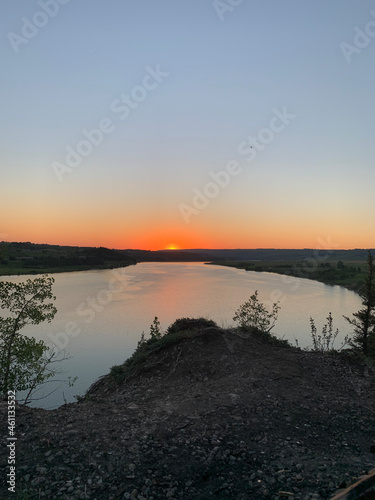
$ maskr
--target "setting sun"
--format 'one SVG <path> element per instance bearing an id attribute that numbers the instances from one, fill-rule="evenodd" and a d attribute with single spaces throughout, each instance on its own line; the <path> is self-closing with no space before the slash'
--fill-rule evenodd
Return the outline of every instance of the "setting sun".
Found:
<path id="1" fill-rule="evenodd" d="M 169 245 L 164 249 L 169 250 L 178 250 L 180 249 L 178 245 L 172 244 Z"/>

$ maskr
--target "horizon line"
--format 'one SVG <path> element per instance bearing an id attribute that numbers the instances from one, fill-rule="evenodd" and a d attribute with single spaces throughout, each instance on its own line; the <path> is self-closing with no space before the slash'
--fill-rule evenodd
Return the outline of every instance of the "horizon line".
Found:
<path id="1" fill-rule="evenodd" d="M 227 251 L 250 250 L 296 250 L 333 251 L 369 250 L 374 250 L 374 248 L 364 247 L 338 248 L 325 248 L 303 247 L 260 247 L 234 247 L 230 248 L 226 247 L 214 248 L 209 247 L 205 248 L 200 247 L 196 248 L 180 248 L 172 249 L 164 248 L 155 250 L 144 248 L 118 248 L 100 245 L 98 246 L 65 244 L 45 243 L 37 243 L 29 241 L 8 241 L 2 240 L 0 244 L 24 244 L 41 245 L 76 248 L 104 248 L 121 251 L 138 251 L 161 252 L 170 252 L 193 251 Z"/>

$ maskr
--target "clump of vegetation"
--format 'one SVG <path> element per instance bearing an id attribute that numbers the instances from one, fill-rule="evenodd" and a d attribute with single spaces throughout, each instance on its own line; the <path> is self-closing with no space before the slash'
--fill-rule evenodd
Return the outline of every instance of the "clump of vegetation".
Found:
<path id="1" fill-rule="evenodd" d="M 66 358 L 58 355 L 55 350 L 49 347 L 42 341 L 38 341 L 34 338 L 20 334 L 23 327 L 30 325 L 38 325 L 44 321 L 51 322 L 57 311 L 52 302 L 55 298 L 52 292 L 53 278 L 44 277 L 33 280 L 29 279 L 22 283 L 0 282 L 0 308 L 8 310 L 9 316 L 0 318 L 0 392 L 3 398 L 7 396 L 8 391 L 27 391 L 25 398 L 21 400 L 24 404 L 28 404 L 36 390 L 46 383 L 59 372 L 51 367 L 51 365 Z M 69 386 L 74 382 L 69 381 Z"/>
<path id="2" fill-rule="evenodd" d="M 167 334 L 172 334 L 181 331 L 187 331 L 197 329 L 202 329 L 212 327 L 217 327 L 217 324 L 212 320 L 207 319 L 203 318 L 181 318 L 176 320 L 173 324 L 170 325 L 167 330 Z"/>
<path id="3" fill-rule="evenodd" d="M 110 375 L 118 385 L 130 376 L 136 373 L 141 367 L 144 362 L 152 355 L 160 351 L 166 347 L 174 344 L 186 338 L 191 338 L 197 336 L 201 330 L 208 327 L 218 327 L 214 321 L 201 318 L 185 318 L 177 319 L 173 324 L 169 326 L 166 332 L 162 332 L 159 320 L 156 316 L 150 327 L 150 335 L 147 339 L 143 331 L 136 349 L 132 356 L 125 361 L 122 365 L 113 366 L 110 371 Z"/>
<path id="4" fill-rule="evenodd" d="M 162 336 L 162 332 L 160 322 L 157 317 L 155 317 L 153 322 L 150 327 L 150 333 L 151 339 L 155 340 L 159 340 Z"/>
<path id="5" fill-rule="evenodd" d="M 273 303 L 272 310 L 270 312 L 258 298 L 258 291 L 256 290 L 249 300 L 240 306 L 238 310 L 235 313 L 233 320 L 239 322 L 240 328 L 245 329 L 254 328 L 252 329 L 257 329 L 264 333 L 269 333 L 275 325 L 280 307 L 278 302 Z"/>
<path id="6" fill-rule="evenodd" d="M 278 302 L 273 303 L 272 307 L 272 311 L 269 311 L 264 304 L 259 301 L 258 296 L 258 291 L 256 290 L 249 300 L 240 306 L 238 310 L 235 313 L 233 320 L 239 322 L 239 326 L 242 331 L 250 332 L 259 339 L 264 342 L 281 347 L 292 347 L 288 340 L 280 338 L 270 333 L 274 326 L 277 320 L 280 307 Z"/>
<path id="7" fill-rule="evenodd" d="M 354 349 L 359 350 L 366 356 L 375 357 L 375 275 L 374 258 L 370 251 L 368 251 L 367 266 L 367 275 L 365 281 L 360 290 L 359 294 L 362 299 L 363 308 L 353 314 L 354 318 L 344 317 L 354 328 L 353 337 L 350 341 L 350 344 Z"/>
<path id="8" fill-rule="evenodd" d="M 311 335 L 313 343 L 312 351 L 323 352 L 329 352 L 336 351 L 334 344 L 336 339 L 339 334 L 339 330 L 337 328 L 334 332 L 333 325 L 333 319 L 330 311 L 327 318 L 327 322 L 322 328 L 322 332 L 318 334 L 315 324 L 314 319 L 310 317 Z M 342 350 L 348 343 L 349 340 L 346 336 L 341 346 L 338 351 Z"/>

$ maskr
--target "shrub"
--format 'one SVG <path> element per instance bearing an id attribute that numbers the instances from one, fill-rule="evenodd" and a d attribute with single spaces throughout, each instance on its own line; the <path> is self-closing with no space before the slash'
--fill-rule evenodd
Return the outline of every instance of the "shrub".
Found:
<path id="1" fill-rule="evenodd" d="M 349 343 L 353 348 L 361 350 L 365 356 L 375 356 L 375 269 L 374 258 L 370 251 L 368 251 L 367 266 L 367 275 L 364 283 L 359 290 L 359 294 L 362 300 L 362 309 L 354 313 L 352 318 L 345 316 L 344 317 L 354 328 L 353 336 Z"/>
<path id="2" fill-rule="evenodd" d="M 278 312 L 280 308 L 279 302 L 275 302 L 272 307 L 272 311 L 271 312 L 267 310 L 263 303 L 259 302 L 258 295 L 257 289 L 248 301 L 241 305 L 235 313 L 233 320 L 238 321 L 241 328 L 255 328 L 268 334 L 274 326 L 278 316 Z"/>
<path id="3" fill-rule="evenodd" d="M 334 343 L 336 339 L 339 334 L 339 330 L 333 331 L 333 320 L 332 316 L 330 312 L 327 318 L 327 323 L 323 326 L 321 334 L 318 334 L 313 318 L 310 317 L 311 333 L 313 344 L 313 351 L 325 352 L 334 351 Z M 341 350 L 348 342 L 348 337 L 345 338 L 339 350 Z"/>
<path id="4" fill-rule="evenodd" d="M 159 323 L 158 317 L 155 317 L 153 322 L 150 327 L 150 331 L 151 339 L 152 339 L 156 340 L 161 338 L 162 336 L 162 334 L 160 322 Z"/>

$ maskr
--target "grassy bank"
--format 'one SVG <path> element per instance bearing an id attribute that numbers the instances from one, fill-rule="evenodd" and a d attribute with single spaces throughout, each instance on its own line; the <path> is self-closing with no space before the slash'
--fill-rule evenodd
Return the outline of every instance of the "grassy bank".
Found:
<path id="1" fill-rule="evenodd" d="M 211 264 L 220 265 L 242 269 L 247 271 L 268 272 L 314 280 L 331 285 L 339 285 L 351 290 L 358 291 L 364 280 L 367 272 L 366 261 L 338 261 L 318 262 L 313 259 L 304 259 L 306 260 L 286 261 L 246 261 L 216 262 Z"/>

